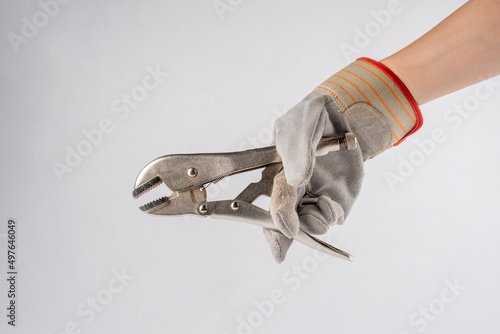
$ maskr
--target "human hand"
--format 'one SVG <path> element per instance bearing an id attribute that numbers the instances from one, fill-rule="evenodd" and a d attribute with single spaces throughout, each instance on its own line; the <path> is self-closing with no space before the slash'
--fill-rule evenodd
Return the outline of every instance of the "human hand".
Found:
<path id="1" fill-rule="evenodd" d="M 275 177 L 271 199 L 270 211 L 274 222 L 279 231 L 264 229 L 264 234 L 271 247 L 272 253 L 277 262 L 282 262 L 299 228 L 311 234 L 325 234 L 330 226 L 343 223 L 360 191 L 364 174 L 363 163 L 368 159 L 374 157 L 415 131 L 421 126 L 422 120 L 418 107 L 408 90 L 395 74 L 383 65 L 370 59 L 362 58 L 331 77 L 275 122 L 274 135 L 277 150 L 283 160 L 283 170 Z M 342 137 L 347 132 L 352 132 L 358 140 L 358 147 L 352 150 L 333 152 L 321 157 L 316 158 L 315 150 L 322 137 Z"/>

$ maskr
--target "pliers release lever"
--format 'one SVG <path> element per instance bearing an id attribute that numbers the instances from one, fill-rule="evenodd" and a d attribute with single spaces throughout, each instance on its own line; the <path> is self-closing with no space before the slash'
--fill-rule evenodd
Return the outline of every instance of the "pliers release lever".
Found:
<path id="1" fill-rule="evenodd" d="M 281 158 L 277 152 L 275 146 L 263 147 L 244 151 L 225 153 L 180 154 L 168 155 L 155 159 L 144 167 L 137 177 L 133 192 L 133 197 L 138 198 L 146 192 L 163 183 L 174 193 L 160 198 L 140 207 L 141 210 L 149 214 L 171 216 L 189 214 L 247 222 L 267 228 L 277 230 L 272 221 L 270 212 L 252 204 L 261 195 L 271 196 L 274 178 L 282 169 Z M 249 184 L 236 198 L 229 200 L 207 201 L 206 187 L 218 181 L 227 176 L 257 169 L 263 168 L 261 181 Z M 358 145 L 355 136 L 347 131 L 343 137 L 337 138 L 325 138 L 319 142 L 315 155 L 320 156 L 335 151 L 355 149 Z M 346 259 L 351 260 L 351 255 L 326 243 L 300 229 L 294 240 L 327 254 Z"/>

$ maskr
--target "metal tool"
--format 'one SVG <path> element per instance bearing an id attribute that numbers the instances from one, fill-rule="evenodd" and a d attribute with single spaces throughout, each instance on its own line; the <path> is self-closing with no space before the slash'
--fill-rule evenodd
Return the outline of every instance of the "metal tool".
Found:
<path id="1" fill-rule="evenodd" d="M 163 156 L 154 160 L 144 167 L 137 177 L 133 192 L 133 197 L 138 198 L 146 192 L 158 186 L 163 182 L 173 193 L 169 196 L 165 196 L 140 207 L 141 210 L 149 214 L 171 216 L 189 214 L 224 219 L 241 221 L 267 228 L 277 230 L 272 221 L 270 212 L 252 204 L 261 195 L 271 196 L 274 177 L 282 168 L 281 159 L 274 145 L 245 151 L 225 153 L 179 154 Z M 249 184 L 237 197 L 231 200 L 207 201 L 206 187 L 218 181 L 227 176 L 257 169 L 265 167 L 259 182 Z M 357 147 L 356 137 L 351 133 L 345 133 L 344 137 L 323 139 L 317 147 L 316 155 L 320 156 L 334 151 L 349 150 Z M 298 233 L 293 239 L 317 250 L 336 257 L 352 260 L 351 255 L 320 240 L 300 229 Z"/>

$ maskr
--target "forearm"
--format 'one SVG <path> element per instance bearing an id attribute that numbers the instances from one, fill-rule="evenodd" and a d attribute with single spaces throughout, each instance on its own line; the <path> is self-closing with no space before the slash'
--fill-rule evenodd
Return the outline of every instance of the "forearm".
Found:
<path id="1" fill-rule="evenodd" d="M 471 0 L 464 5 L 416 41 L 393 55 L 380 61 L 396 73 L 407 86 L 418 103 L 420 105 L 483 80 L 500 74 L 500 0 Z"/>

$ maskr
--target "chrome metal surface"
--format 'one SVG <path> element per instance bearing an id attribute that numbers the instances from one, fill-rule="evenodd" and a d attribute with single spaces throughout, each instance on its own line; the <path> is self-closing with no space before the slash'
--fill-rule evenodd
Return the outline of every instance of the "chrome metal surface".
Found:
<path id="1" fill-rule="evenodd" d="M 187 171 L 187 175 L 192 178 L 197 176 L 198 173 L 196 168 L 189 168 Z"/>
<path id="2" fill-rule="evenodd" d="M 201 204 L 198 208 L 198 212 L 202 214 L 206 214 L 208 211 L 208 206 L 205 204 Z"/>
<path id="3" fill-rule="evenodd" d="M 274 230 L 278 230 L 272 221 L 271 214 L 267 211 L 261 208 L 245 202 L 241 202 L 238 210 L 236 211 L 229 208 L 232 201 L 228 200 L 226 201 L 221 201 L 207 202 L 208 208 L 211 217 L 220 219 L 240 221 L 256 225 Z M 294 240 L 321 252 L 340 258 L 352 261 L 352 256 L 348 253 L 312 236 L 303 230 L 299 230 Z"/>
<path id="4" fill-rule="evenodd" d="M 252 204 L 261 195 L 271 196 L 274 177 L 282 170 L 281 158 L 273 146 L 244 151 L 225 153 L 179 154 L 163 156 L 151 162 L 143 168 L 137 177 L 133 193 L 133 198 L 138 198 L 146 192 L 159 185 L 163 182 L 173 193 L 169 196 L 165 196 L 140 207 L 144 212 L 154 215 L 164 215 L 168 216 L 190 214 L 201 216 L 210 216 L 216 218 L 241 221 L 276 230 L 269 212 L 257 206 Z M 206 187 L 227 176 L 256 169 L 264 167 L 261 180 L 250 184 L 233 200 L 207 201 Z M 355 136 L 351 133 L 346 133 L 344 137 L 338 138 L 324 138 L 317 147 L 316 155 L 324 155 L 334 151 L 355 149 L 358 145 Z M 295 240 L 319 251 L 338 257 L 351 260 L 351 255 L 316 238 L 303 231 L 299 230 Z"/>

